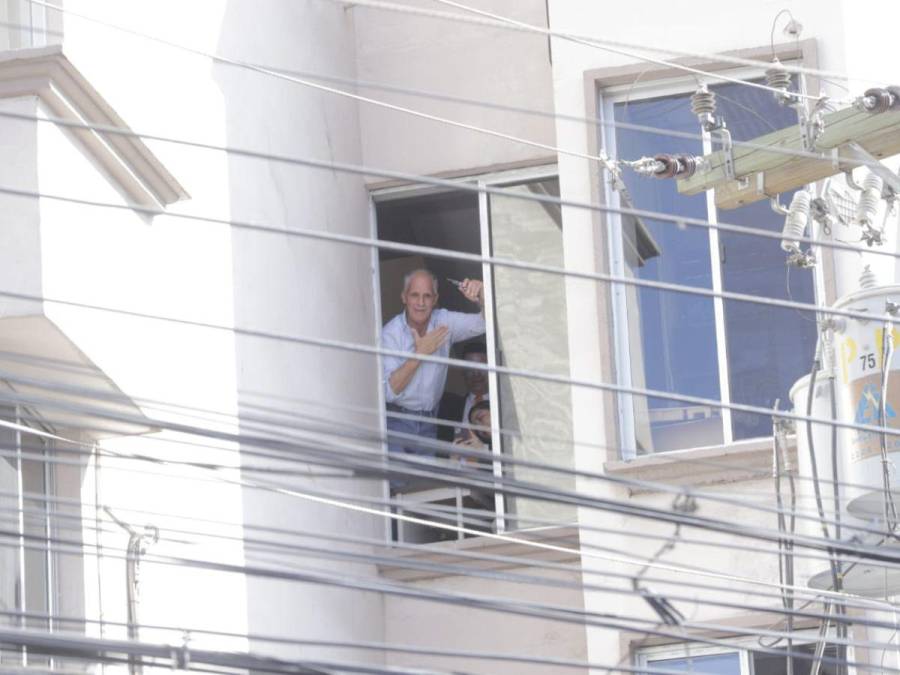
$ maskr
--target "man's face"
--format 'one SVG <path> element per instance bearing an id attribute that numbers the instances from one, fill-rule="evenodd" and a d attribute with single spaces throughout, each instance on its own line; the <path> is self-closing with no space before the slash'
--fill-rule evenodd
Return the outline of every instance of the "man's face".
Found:
<path id="1" fill-rule="evenodd" d="M 437 301 L 437 295 L 434 291 L 431 278 L 425 274 L 417 274 L 410 281 L 408 288 L 400 296 L 406 311 L 408 319 L 411 323 L 422 325 L 429 321 L 432 311 Z"/>
<path id="2" fill-rule="evenodd" d="M 488 380 L 486 371 L 478 369 L 464 369 L 463 375 L 467 389 L 471 393 L 477 395 L 484 395 L 487 391 Z M 464 360 L 485 364 L 487 363 L 486 353 L 468 353 L 464 356 Z"/>

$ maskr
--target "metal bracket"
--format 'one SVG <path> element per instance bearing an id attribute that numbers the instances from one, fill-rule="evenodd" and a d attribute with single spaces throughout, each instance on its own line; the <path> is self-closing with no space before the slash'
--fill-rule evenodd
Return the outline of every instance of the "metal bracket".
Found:
<path id="1" fill-rule="evenodd" d="M 730 133 L 722 121 L 718 128 L 712 131 L 718 138 L 724 158 L 723 167 L 727 180 L 736 180 L 735 166 L 733 150 L 733 141 Z"/>
<path id="2" fill-rule="evenodd" d="M 896 193 L 900 193 L 900 177 L 885 166 L 877 159 L 856 142 L 851 142 L 847 144 L 850 157 L 866 164 L 869 170 L 882 178 L 884 185 L 888 187 Z"/>

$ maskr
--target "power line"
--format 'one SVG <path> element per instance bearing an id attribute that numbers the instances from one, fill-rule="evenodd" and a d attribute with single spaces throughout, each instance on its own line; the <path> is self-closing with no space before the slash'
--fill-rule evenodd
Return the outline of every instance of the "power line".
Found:
<path id="1" fill-rule="evenodd" d="M 438 528 L 489 538 L 493 537 L 516 543 L 523 543 L 529 546 L 536 546 L 540 548 L 548 548 L 544 545 L 503 535 L 495 535 L 468 528 L 458 528 L 418 518 L 397 514 L 389 514 L 379 510 L 349 504 L 341 500 L 335 500 L 328 497 L 321 497 L 308 491 L 303 492 L 277 485 L 268 484 L 255 481 L 242 481 L 219 479 L 225 482 L 240 485 L 271 490 L 290 496 L 299 497 L 332 505 L 370 513 L 382 517 L 391 518 Z M 551 546 L 550 550 L 575 554 L 585 555 L 584 551 Z M 778 586 L 755 580 L 737 578 L 732 575 L 724 575 L 729 577 L 731 581 L 737 580 L 758 584 Z M 693 569 L 682 570 L 676 567 L 680 571 L 697 574 L 710 574 Z M 608 559 L 618 562 L 627 562 L 621 557 L 613 558 L 598 556 L 602 559 Z M 645 564 L 646 561 L 637 561 L 632 564 Z M 657 564 L 653 567 L 668 568 Z M 158 463 L 164 464 L 168 462 L 162 461 Z M 797 589 L 803 592 L 807 589 Z M 818 591 L 817 595 L 823 594 Z M 599 557 L 595 555 L 590 557 Z"/>
<path id="2" fill-rule="evenodd" d="M 171 539 L 171 533 L 183 534 L 200 538 L 225 539 L 244 544 L 243 551 L 283 554 L 304 558 L 316 558 L 340 560 L 377 565 L 385 565 L 412 570 L 437 572 L 443 575 L 470 576 L 517 584 L 527 584 L 619 595 L 633 595 L 635 591 L 627 587 L 604 585 L 588 582 L 575 582 L 500 570 L 488 570 L 426 560 L 420 560 L 368 553 L 357 553 L 333 549 L 325 549 L 317 545 L 304 545 L 210 534 L 200 531 L 165 527 L 165 543 L 192 546 L 202 546 L 199 541 Z M 667 593 L 668 600 L 734 609 L 745 609 L 765 614 L 791 615 L 807 619 L 824 619 L 827 615 L 815 612 L 799 610 L 787 612 L 775 606 L 754 606 L 733 602 Z M 841 620 L 856 625 L 874 627 L 891 628 L 894 624 L 861 617 Z M 46 545 L 39 543 L 29 543 L 28 548 L 40 551 L 51 551 L 55 543 L 72 543 L 71 540 L 51 538 Z M 0 542 L 1 547 L 18 547 L 15 542 Z M 116 554 L 115 558 L 124 560 L 127 556 Z M 279 556 L 276 564 L 285 564 L 284 560 Z M 112 530 L 101 530 L 99 534 L 109 534 Z M 72 520 L 82 520 L 76 516 L 68 516 Z M 93 548 L 82 543 L 83 548 Z M 78 531 L 82 528 L 66 528 Z M 58 524 L 54 529 L 61 529 Z"/>
<path id="3" fill-rule="evenodd" d="M 385 438 L 380 432 L 373 433 L 373 428 L 345 423 L 338 425 L 322 425 L 313 427 L 308 424 L 290 426 L 294 430 L 322 432 L 347 438 L 346 428 L 354 428 L 357 433 L 348 435 L 361 440 L 384 442 Z M 610 480 L 609 476 L 571 470 L 566 467 L 534 462 L 523 462 L 523 466 L 573 475 L 604 480 Z M 242 428 L 271 433 L 273 429 L 282 427 L 269 427 L 271 419 L 249 416 L 242 412 L 240 421 Z M 93 399 L 119 401 L 120 397 L 96 390 L 84 388 L 61 387 L 65 390 L 79 396 Z M 656 458 L 664 459 L 674 464 L 687 463 L 725 468 L 734 468 L 732 464 L 728 464 L 701 459 L 691 460 L 678 456 L 657 455 Z M 59 383 L 36 380 L 32 378 L 19 378 L 0 372 L 0 378 L 6 377 L 16 382 L 42 388 L 60 388 Z M 155 407 L 169 411 L 174 410 L 183 416 L 182 407 L 146 399 L 133 399 L 144 409 Z M 627 480 L 623 483 L 630 488 L 652 490 L 667 489 L 667 485 L 648 481 Z M 838 485 L 876 491 L 883 489 L 879 486 L 840 481 Z M 515 435 L 526 440 L 535 437 L 531 435 L 500 428 L 501 434 Z M 376 415 L 380 414 L 378 409 L 366 407 L 352 407 L 353 411 Z M 501 455 L 493 459 L 501 463 L 517 464 L 520 460 L 507 456 Z M 453 452 L 456 447 L 436 441 L 433 448 Z M 588 444 L 592 447 L 604 450 L 616 449 L 614 445 Z M 573 441 L 559 445 L 565 448 L 575 443 L 585 446 L 584 442 Z M 449 421 L 439 418 L 428 418 L 435 423 L 446 423 Z M 217 411 L 202 411 L 220 417 L 225 414 Z M 8 359 L 16 355 L 7 353 L 0 355 L 0 359 Z M 266 423 L 262 426 L 255 426 L 251 423 L 262 420 Z M 770 472 L 759 470 L 759 476 L 765 476 Z M 697 496 L 707 496 L 705 492 L 693 492 Z M 45 416 L 40 419 L 52 423 L 52 419 Z M 337 406 L 343 411 L 351 410 L 346 406 Z M 282 415 L 294 416 L 283 411 L 277 411 Z M 17 361 L 26 362 L 30 360 L 19 357 Z M 798 475 L 799 480 L 813 480 Z M 387 413 L 392 416 L 403 416 L 395 413 Z M 44 363 L 45 359 L 38 359 L 39 363 Z M 713 493 L 708 493 L 712 498 L 717 496 Z M 321 405 L 320 401 L 315 401 L 315 405 Z M 298 418 L 307 419 L 302 414 Z M 303 404 L 311 401 L 298 401 Z M 293 436 L 283 437 L 290 440 Z M 257 456 L 265 456 L 257 452 Z M 267 407 L 262 410 L 272 410 Z M 187 441 L 177 441 L 182 444 Z M 476 452 L 472 457 L 478 457 Z M 299 402 L 292 399 L 292 403 Z M 460 451 L 463 455 L 467 451 Z M 745 490 L 742 495 L 748 494 Z"/>
<path id="4" fill-rule="evenodd" d="M 561 39 L 600 49 L 611 47 L 657 53 L 762 69 L 771 68 L 772 63 L 741 57 L 726 53 L 708 53 L 671 48 L 667 46 L 625 42 L 595 35 L 555 30 L 513 20 L 503 16 L 483 11 L 454 2 L 442 2 L 481 16 L 477 18 L 459 13 L 446 12 L 379 0 L 328 0 L 333 3 L 349 6 L 357 6 L 415 15 L 514 31 L 534 33 L 548 37 Z M 844 72 L 826 70 L 784 62 L 781 66 L 788 72 L 813 76 L 820 79 L 830 78 L 884 85 L 884 81 L 848 75 Z M 652 60 L 639 54 L 622 54 L 640 61 L 646 61 L 678 70 L 685 70 L 684 65 L 675 62 Z M 697 69 L 691 73 L 717 78 L 717 73 Z"/>
<path id="5" fill-rule="evenodd" d="M 522 482 L 509 477 L 495 478 L 476 471 L 456 470 L 412 457 L 398 458 L 392 457 L 387 460 L 369 446 L 359 447 L 349 456 L 345 451 L 352 446 L 332 446 L 326 450 L 319 450 L 314 447 L 294 444 L 286 447 L 295 452 L 302 450 L 307 453 L 305 461 L 309 462 L 311 457 L 325 457 L 328 465 L 372 471 L 384 476 L 414 476 L 436 480 L 455 485 L 482 483 L 484 489 L 518 497 L 544 499 L 561 503 L 578 504 L 596 507 L 600 504 L 637 515 L 643 514 L 640 508 L 628 505 L 631 503 L 605 499 L 598 502 L 573 491 Z M 284 447 L 268 438 L 255 438 L 245 435 L 233 435 L 180 424 L 159 423 L 164 428 L 185 433 L 205 435 L 227 441 L 255 444 L 270 448 Z M 218 466 L 203 462 L 182 462 L 171 460 L 162 460 L 147 456 L 146 461 L 204 469 L 234 470 L 232 466 Z M 767 511 L 777 511 L 777 509 L 708 494 L 707 498 L 735 505 Z M 21 403 L 60 406 L 58 401 L 15 396 L 16 403 Z M 601 474 L 593 474 L 589 477 L 627 484 L 641 482 L 614 478 L 610 479 Z M 679 494 L 685 493 L 683 489 L 655 484 L 649 484 Z M 84 406 L 68 403 L 64 408 L 83 412 Z M 113 415 L 114 419 L 127 422 L 133 419 L 127 415 Z M 658 517 L 669 518 L 671 513 L 652 511 Z M 881 530 L 871 530 L 860 527 L 859 530 L 881 535 Z M 344 457 L 337 463 L 336 449 Z M 821 548 L 821 544 L 814 542 L 813 547 Z M 510 460 L 515 463 L 527 464 L 519 460 Z M 764 533 L 750 536 L 769 536 Z M 812 520 L 816 517 L 801 516 Z M 468 453 L 475 457 L 479 453 Z"/>
<path id="6" fill-rule="evenodd" d="M 587 388 L 647 397 L 654 397 L 720 409 L 728 409 L 770 417 L 775 413 L 782 418 L 886 434 L 891 436 L 900 435 L 900 430 L 880 426 L 813 417 L 785 411 L 774 411 L 762 407 L 734 402 L 726 403 L 718 399 L 711 399 L 637 387 L 631 387 L 592 379 L 574 378 L 548 373 L 483 364 L 431 355 L 418 355 L 418 360 L 446 365 L 459 366 L 506 375 Z M 407 357 L 409 353 L 340 340 L 281 334 L 260 330 L 241 328 L 197 320 L 165 316 L 38 295 L 0 291 L 0 296 L 16 299 L 38 301 L 68 307 L 108 313 L 123 317 L 138 318 L 218 331 L 225 331 L 234 334 L 372 355 Z M 788 303 L 808 310 L 870 321 L 877 320 L 881 316 L 857 311 L 823 308 L 803 303 Z M 583 273 L 586 277 L 606 277 L 615 282 L 633 283 L 639 280 L 605 275 Z M 750 296 L 752 302 L 782 306 L 787 301 L 765 300 Z M 718 293 L 710 291 L 702 293 L 736 299 L 744 294 Z M 680 290 L 688 288 L 672 284 L 656 283 L 652 286 L 671 286 Z M 573 272 L 574 277 L 581 274 Z"/>
<path id="7" fill-rule="evenodd" d="M 319 571 L 274 569 L 257 565 L 235 565 L 230 563 L 186 558 L 173 555 L 149 554 L 145 558 L 160 564 L 181 566 L 186 564 L 211 571 L 238 572 L 269 578 L 304 583 L 319 583 L 329 586 L 376 592 L 449 604 L 511 613 L 569 623 L 578 623 L 583 620 L 592 625 L 616 629 L 637 630 L 643 634 L 670 637 L 684 633 L 672 634 L 657 627 L 640 628 L 654 622 L 635 617 L 629 617 L 611 613 L 599 613 L 543 603 L 525 602 L 511 602 L 503 598 L 473 596 L 469 594 L 454 593 L 433 589 L 415 589 L 381 581 L 362 578 L 339 577 Z M 729 626 L 727 630 L 735 635 L 764 635 L 770 637 L 783 637 L 783 633 L 766 629 L 755 630 Z M 720 625 L 685 622 L 681 629 L 720 630 L 725 627 Z M 709 644 L 734 647 L 733 641 L 697 636 L 696 641 Z M 856 641 L 856 645 L 882 644 Z M 810 656 L 798 652 L 798 657 L 806 659 Z M 783 649 L 766 652 L 783 654 Z M 26 539 L 38 538 L 26 535 Z M 866 664 L 854 664 L 864 668 Z M 765 653 L 767 648 L 757 650 Z"/>
<path id="8" fill-rule="evenodd" d="M 773 93 L 784 93 L 779 90 L 769 86 L 750 81 L 741 80 L 724 74 L 707 71 L 685 64 L 638 54 L 632 51 L 627 51 L 609 44 L 609 41 L 585 39 L 568 33 L 562 33 L 516 20 L 450 0 L 431 0 L 437 3 L 453 7 L 509 25 L 518 27 L 524 30 L 566 40 L 574 43 L 599 49 L 645 62 L 676 69 L 684 72 L 769 91 Z M 801 92 L 793 95 L 811 101 L 818 101 L 821 97 L 808 95 Z M 849 102 L 844 100 L 835 100 L 844 103 Z"/>
<path id="9" fill-rule="evenodd" d="M 365 455 L 354 454 L 347 456 L 345 449 L 352 447 L 343 445 L 341 451 L 352 463 L 335 464 L 335 451 L 340 446 L 332 446 L 325 454 L 328 465 L 350 467 L 374 472 L 378 475 L 413 475 L 457 483 L 461 480 L 477 479 L 484 483 L 486 489 L 523 497 L 531 496 L 545 499 L 569 501 L 583 499 L 578 493 L 532 484 L 522 484 L 505 478 L 498 480 L 486 477 L 477 472 L 456 472 L 450 467 L 442 467 L 411 458 L 400 460 L 391 457 L 388 462 L 369 446 L 359 448 Z M 304 461 L 315 463 L 314 457 L 322 457 L 322 452 L 308 445 L 282 445 L 267 438 L 255 438 L 246 435 L 232 436 L 225 434 L 214 434 L 218 439 L 254 444 L 261 444 L 268 449 L 287 449 L 295 452 L 302 449 L 307 453 Z M 633 487 L 637 486 L 670 491 L 676 494 L 684 493 L 683 489 L 660 484 L 606 476 L 602 474 L 580 474 L 585 476 Z M 738 506 L 767 511 L 778 510 L 741 500 L 709 494 L 697 494 L 704 497 Z M 569 474 L 574 473 L 571 469 L 501 457 L 499 461 Z M 16 402 L 54 407 L 60 407 L 59 401 L 32 397 L 24 398 L 16 397 Z M 160 423 L 165 428 L 192 434 L 211 434 L 207 430 L 191 426 Z M 434 442 L 435 447 L 446 448 L 453 452 L 479 457 L 479 453 L 463 451 L 451 445 Z M 89 406 L 68 403 L 64 408 L 78 412 L 95 413 Z M 112 415 L 113 419 L 126 422 L 135 422 L 134 418 L 127 415 Z M 184 463 L 199 468 L 218 468 L 207 463 Z M 516 486 L 524 486 L 533 489 L 523 495 Z M 880 530 L 871 530 L 860 527 L 860 530 L 880 534 Z M 539 495 L 533 492 L 534 487 L 541 489 Z M 109 412 L 103 411 L 101 416 L 110 416 Z M 148 461 L 157 461 L 152 457 L 144 457 Z M 378 435 L 377 439 L 382 442 L 385 438 Z M 223 466 L 227 470 L 232 470 L 231 466 Z M 35 381 L 30 379 L 29 384 L 34 385 Z"/>
<path id="10" fill-rule="evenodd" d="M 319 84 L 292 74 L 288 71 L 239 60 L 227 58 L 111 23 L 103 20 L 36 0 L 28 0 L 28 2 L 48 7 L 65 14 L 69 14 L 94 23 L 152 41 L 224 64 L 247 69 L 252 71 L 355 100 L 452 126 L 559 153 L 599 162 L 611 171 L 615 170 L 614 162 L 603 153 L 595 155 L 562 149 L 558 147 L 441 117 L 413 109 Z M 656 62 L 707 76 L 721 79 L 744 85 L 765 89 L 780 94 L 780 90 L 753 82 L 734 78 L 717 73 L 703 71 L 686 66 L 655 60 L 648 57 L 634 56 L 634 58 Z M 830 161 L 830 158 L 824 158 L 813 153 L 804 153 L 823 161 Z M 797 92 L 795 95 L 815 100 L 820 99 Z M 769 146 L 758 146 L 777 153 L 782 151 Z M 788 151 L 792 154 L 805 151 Z M 545 30 L 535 27 L 529 27 L 539 30 Z M 468 8 L 472 11 L 480 11 Z"/>
<path id="11" fill-rule="evenodd" d="M 493 186 L 472 184 L 468 178 L 453 180 L 345 163 L 281 155 L 164 136 L 135 132 L 125 128 L 55 117 L 0 111 L 0 117 L 25 120 L 146 140 L 151 140 L 257 159 L 365 176 L 370 175 L 451 190 L 496 196 L 576 208 L 605 213 L 612 213 L 662 221 L 682 228 L 690 226 L 782 241 L 782 234 L 768 230 L 652 211 L 522 192 Z M 25 197 L 37 197 L 84 205 L 131 211 L 151 217 L 162 216 L 230 226 L 236 229 L 264 232 L 285 236 L 299 236 L 371 247 L 376 240 L 379 248 L 410 252 L 426 252 L 433 256 L 487 263 L 534 271 L 546 271 L 547 266 L 504 258 L 494 258 L 436 248 L 300 228 L 280 228 L 252 222 L 181 213 L 133 204 L 111 203 L 2 186 L 1 193 Z M 792 241 L 833 249 L 900 259 L 900 253 L 880 248 L 864 247 L 838 240 L 828 240 L 792 235 Z M 592 279 L 596 276 L 569 270 L 567 275 Z M 631 278 L 630 283 L 641 285 L 645 280 Z M 696 291 L 698 287 L 684 286 L 684 292 Z M 629 283 L 626 277 L 621 283 Z"/>

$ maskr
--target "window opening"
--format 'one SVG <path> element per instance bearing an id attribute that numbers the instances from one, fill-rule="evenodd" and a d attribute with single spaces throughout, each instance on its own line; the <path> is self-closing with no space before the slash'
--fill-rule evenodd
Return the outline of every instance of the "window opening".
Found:
<path id="1" fill-rule="evenodd" d="M 613 286 L 617 372 L 623 385 L 771 408 L 777 399 L 786 400 L 790 385 L 807 370 L 816 346 L 815 313 L 640 287 Z M 784 254 L 775 240 L 645 218 L 612 217 L 609 233 L 612 272 L 623 276 L 809 303 L 815 302 L 813 272 L 786 268 Z M 771 417 L 682 403 L 662 397 L 619 396 L 623 456 L 710 446 L 771 435 Z M 709 221 L 780 231 L 784 220 L 763 201 L 717 214 L 711 195 L 679 195 L 674 181 L 646 180 L 628 171 L 624 178 L 632 203 L 624 205 L 618 195 L 609 195 L 614 204 Z M 747 140 L 797 123 L 794 110 L 779 106 L 770 93 L 732 83 L 710 86 L 735 141 Z M 697 135 L 701 132 L 689 101 L 697 82 L 688 82 L 683 89 L 648 98 L 608 95 L 604 101 L 607 120 Z M 709 140 L 669 136 L 622 126 L 608 129 L 605 141 L 614 156 L 633 158 L 663 153 L 701 155 L 710 149 Z M 791 193 L 781 197 L 788 203 Z"/>
<path id="2" fill-rule="evenodd" d="M 420 300 L 421 293 L 432 293 L 431 280 L 422 274 L 409 281 L 407 303 L 417 318 L 420 306 L 431 312 L 426 334 L 444 327 L 449 331 L 435 355 L 457 358 L 484 341 L 485 325 L 478 306 L 461 293 L 458 283 L 470 279 L 482 282 L 482 264 L 380 249 L 378 256 L 382 315 L 382 344 L 389 348 L 411 352 L 415 349 L 402 298 L 406 276 L 418 270 L 429 270 L 437 282 L 437 296 Z M 390 435 L 388 449 L 395 461 L 407 454 L 432 460 L 435 473 L 449 466 L 462 467 L 466 459 L 434 445 L 435 440 L 451 443 L 471 435 L 460 426 L 473 377 L 467 377 L 466 369 L 422 362 L 400 391 L 394 391 L 389 376 L 404 366 L 406 359 L 382 356 L 382 376 L 385 393 L 388 434 L 407 434 L 406 441 Z M 392 196 L 375 202 L 377 237 L 382 240 L 481 255 L 481 235 L 478 194 L 473 192 L 431 191 Z M 397 476 L 390 481 L 391 496 L 401 504 L 396 508 L 400 513 L 453 525 L 492 530 L 494 515 L 493 495 L 474 488 L 452 485 L 433 479 Z M 457 532 L 396 521 L 393 538 L 416 544 L 462 537 Z"/>
<path id="3" fill-rule="evenodd" d="M 478 309 L 462 295 L 451 280 L 476 279 L 485 282 L 485 333 L 461 339 L 450 352 L 451 357 L 567 375 L 569 371 L 565 283 L 564 278 L 503 267 L 494 268 L 480 263 L 382 250 L 378 256 L 383 326 L 402 313 L 403 276 L 412 270 L 427 268 L 438 277 L 438 306 L 453 311 L 474 312 Z M 561 217 L 558 206 L 504 196 L 463 192 L 420 190 L 375 195 L 376 231 L 379 239 L 469 253 L 563 266 Z M 459 443 L 471 435 L 459 425 L 467 411 L 473 411 L 468 422 L 492 427 L 492 434 L 482 433 L 471 447 L 523 459 L 572 465 L 570 396 L 568 386 L 494 374 L 484 375 L 462 367 L 450 367 L 435 415 L 441 420 L 433 433 L 442 441 Z M 533 527 L 546 518 L 566 518 L 565 507 L 522 499 L 504 499 L 493 491 L 471 487 L 459 489 L 427 483 L 395 480 L 391 491 L 403 512 L 487 531 Z M 559 196 L 558 179 L 544 169 L 529 175 L 505 174 L 479 180 L 479 184 L 499 185 L 515 193 Z M 415 543 L 458 537 L 457 533 L 397 524 L 394 537 Z M 490 476 L 503 472 L 520 480 L 547 480 L 547 475 L 485 461 L 465 463 L 464 469 L 476 467 Z M 399 410 L 386 389 L 388 425 L 399 416 L 409 416 L 410 410 Z M 433 453 L 435 462 L 463 462 L 448 452 Z M 401 362 L 382 359 L 384 376 Z"/>

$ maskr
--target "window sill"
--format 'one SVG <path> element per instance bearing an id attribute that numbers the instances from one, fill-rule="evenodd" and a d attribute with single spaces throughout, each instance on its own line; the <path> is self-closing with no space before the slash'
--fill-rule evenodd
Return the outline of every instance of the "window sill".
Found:
<path id="1" fill-rule="evenodd" d="M 611 476 L 653 482 L 664 482 L 669 485 L 694 486 L 770 478 L 772 471 L 772 442 L 771 437 L 737 442 L 727 445 L 675 451 L 638 457 L 632 460 L 613 460 L 604 465 L 605 473 Z M 788 439 L 788 461 L 796 465 L 796 439 L 791 435 Z M 650 488 L 631 488 L 630 494 L 652 492 Z"/>
<path id="2" fill-rule="evenodd" d="M 471 570 L 494 571 L 514 568 L 523 565 L 516 560 L 538 561 L 558 563 L 573 562 L 579 559 L 578 554 L 537 548 L 524 543 L 504 541 L 487 537 L 473 537 L 465 539 L 417 545 L 415 550 L 409 549 L 386 548 L 386 554 L 394 558 L 397 564 L 381 564 L 377 567 L 382 577 L 400 581 L 418 581 L 458 576 L 458 572 L 450 571 L 449 566 L 464 567 Z M 506 533 L 518 539 L 550 544 L 576 550 L 580 548 L 578 528 L 573 526 L 539 528 L 531 530 Z M 504 557 L 509 560 L 495 560 L 472 557 L 460 557 L 455 553 Z M 418 563 L 448 565 L 448 570 L 428 569 Z"/>

